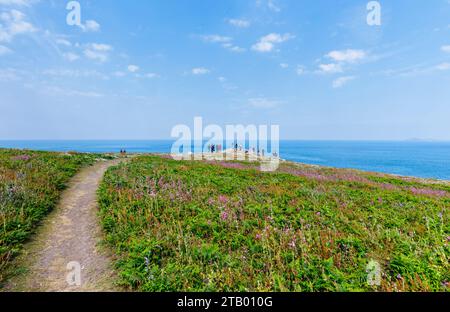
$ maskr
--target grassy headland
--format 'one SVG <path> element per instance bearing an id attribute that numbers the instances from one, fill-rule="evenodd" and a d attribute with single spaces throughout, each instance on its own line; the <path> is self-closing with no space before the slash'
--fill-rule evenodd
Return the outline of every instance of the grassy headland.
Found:
<path id="1" fill-rule="evenodd" d="M 257 163 L 209 161 L 177 161 L 157 156 L 143 156 L 108 170 L 99 191 L 102 223 L 107 235 L 107 240 L 118 256 L 117 266 L 124 286 L 132 290 L 151 291 L 361 291 L 368 290 L 391 291 L 446 291 L 450 280 L 449 252 L 450 234 L 449 214 L 450 200 L 450 184 L 349 170 L 325 168 L 288 163 L 282 163 L 276 173 L 261 173 Z M 369 264 L 379 263 L 381 269 L 380 286 L 370 286 L 367 282 Z"/>

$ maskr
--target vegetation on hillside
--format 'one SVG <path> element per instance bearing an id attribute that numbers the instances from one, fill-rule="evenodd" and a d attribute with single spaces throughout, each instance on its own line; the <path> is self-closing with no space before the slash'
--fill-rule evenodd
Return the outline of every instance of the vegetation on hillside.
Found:
<path id="1" fill-rule="evenodd" d="M 14 256 L 18 254 L 23 244 L 39 223 L 54 207 L 67 182 L 82 166 L 92 164 L 100 155 L 90 154 L 37 152 L 16 150 L 0 150 L 0 283 L 4 278 L 3 274 L 7 265 Z"/>
<path id="2" fill-rule="evenodd" d="M 150 291 L 414 291 L 447 291 L 450 278 L 449 254 L 450 232 L 449 216 L 450 188 L 448 184 L 377 174 L 283 163 L 276 173 L 261 173 L 256 163 L 230 162 L 177 161 L 157 156 L 142 156 L 108 170 L 99 190 L 100 213 L 107 240 L 118 256 L 117 265 L 123 285 L 133 290 Z M 380 265 L 380 285 L 369 285 L 367 277 L 372 278 Z"/>

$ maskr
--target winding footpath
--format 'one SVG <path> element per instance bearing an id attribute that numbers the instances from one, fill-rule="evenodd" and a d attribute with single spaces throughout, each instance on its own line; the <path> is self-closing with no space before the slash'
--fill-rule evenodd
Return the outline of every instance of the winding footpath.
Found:
<path id="1" fill-rule="evenodd" d="M 101 161 L 90 167 L 82 169 L 71 181 L 68 187 L 62 194 L 61 200 L 56 208 L 46 219 L 31 242 L 26 245 L 22 254 L 18 260 L 25 268 L 26 272 L 15 277 L 9 281 L 3 291 L 73 292 L 84 292 L 117 291 L 114 285 L 115 276 L 112 267 L 112 262 L 105 247 L 103 251 L 99 243 L 103 237 L 97 213 L 98 209 L 96 192 L 106 170 L 111 166 L 118 164 L 121 160 Z"/>

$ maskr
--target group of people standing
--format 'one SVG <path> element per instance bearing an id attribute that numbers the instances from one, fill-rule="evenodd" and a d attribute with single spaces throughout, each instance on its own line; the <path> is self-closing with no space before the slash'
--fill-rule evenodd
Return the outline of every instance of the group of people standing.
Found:
<path id="1" fill-rule="evenodd" d="M 253 153 L 263 157 L 265 156 L 265 150 L 263 149 L 261 150 L 254 147 L 248 150 L 244 150 L 243 146 L 236 143 L 233 146 L 234 151 L 235 153 L 244 151 L 247 154 L 249 154 L 251 149 L 252 154 Z M 223 151 L 223 148 L 221 144 L 209 144 L 208 147 L 208 152 L 211 153 L 219 153 Z"/>

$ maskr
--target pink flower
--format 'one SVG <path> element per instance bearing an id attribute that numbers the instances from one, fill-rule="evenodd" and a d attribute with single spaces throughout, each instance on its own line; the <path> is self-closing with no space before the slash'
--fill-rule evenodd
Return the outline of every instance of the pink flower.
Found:
<path id="1" fill-rule="evenodd" d="M 218 200 L 219 200 L 220 203 L 225 204 L 228 202 L 228 198 L 226 196 L 222 195 L 220 195 Z"/>
<path id="2" fill-rule="evenodd" d="M 13 160 L 18 161 L 27 161 L 31 159 L 32 158 L 28 155 L 21 155 L 13 157 Z"/>
<path id="3" fill-rule="evenodd" d="M 258 233 L 257 235 L 256 233 L 256 239 L 259 240 L 262 238 L 262 235 Z"/>
<path id="4" fill-rule="evenodd" d="M 296 248 L 296 239 L 294 238 L 289 244 L 290 247 L 292 248 Z"/>
<path id="5" fill-rule="evenodd" d="M 444 197 L 448 196 L 448 193 L 446 191 L 442 190 L 426 189 L 424 189 L 412 187 L 409 190 L 415 195 L 423 195 L 439 197 Z"/>
<path id="6" fill-rule="evenodd" d="M 222 221 L 224 221 L 228 220 L 228 216 L 229 216 L 227 212 L 223 212 L 220 217 L 221 217 Z"/>

